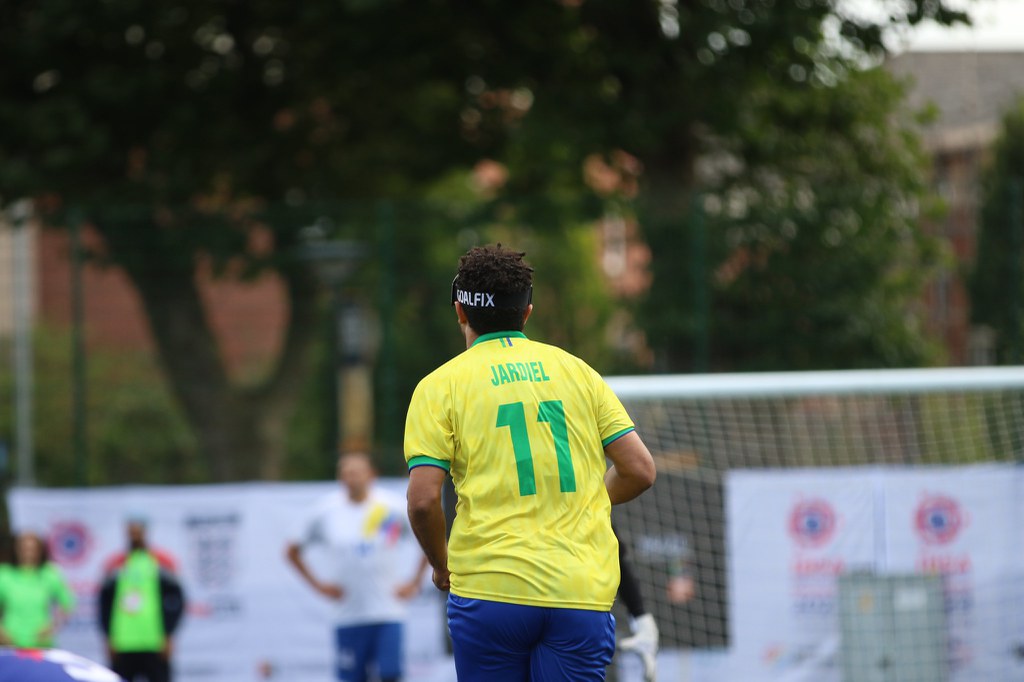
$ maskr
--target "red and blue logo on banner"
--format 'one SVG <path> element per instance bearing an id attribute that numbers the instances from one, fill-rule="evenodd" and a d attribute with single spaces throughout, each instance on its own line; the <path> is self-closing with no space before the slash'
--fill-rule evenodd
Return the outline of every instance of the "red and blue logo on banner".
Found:
<path id="1" fill-rule="evenodd" d="M 942 495 L 929 495 L 924 498 L 918 506 L 915 515 L 915 525 L 918 535 L 925 543 L 933 545 L 941 545 L 948 544 L 956 538 L 964 523 L 964 519 L 958 502 L 950 497 Z"/>
<path id="2" fill-rule="evenodd" d="M 827 543 L 834 535 L 837 525 L 837 517 L 834 509 L 831 504 L 820 498 L 799 501 L 794 507 L 789 517 L 789 531 L 792 538 L 800 545 L 806 547 L 819 547 Z"/>
<path id="3" fill-rule="evenodd" d="M 92 537 L 88 527 L 78 521 L 56 522 L 52 527 L 49 540 L 49 548 L 52 559 L 58 564 L 66 566 L 74 566 L 83 562 L 87 557 L 92 547 Z"/>

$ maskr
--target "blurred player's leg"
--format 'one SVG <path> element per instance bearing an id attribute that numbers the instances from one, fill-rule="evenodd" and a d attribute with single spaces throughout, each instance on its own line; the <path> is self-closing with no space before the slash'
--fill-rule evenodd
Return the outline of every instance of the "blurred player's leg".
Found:
<path id="1" fill-rule="evenodd" d="M 631 636 L 622 640 L 619 644 L 620 651 L 635 652 L 642 660 L 646 682 L 654 682 L 656 675 L 656 663 L 659 644 L 659 631 L 652 615 L 646 612 L 638 582 L 626 554 L 625 543 L 620 540 L 619 545 L 620 579 L 619 594 L 631 617 Z"/>
<path id="2" fill-rule="evenodd" d="M 110 667 L 116 673 L 126 680 L 133 680 L 136 674 L 144 674 L 145 670 L 140 663 L 138 654 L 132 653 L 117 653 L 112 658 Z"/>
<path id="3" fill-rule="evenodd" d="M 339 682 L 367 682 L 367 665 L 372 652 L 375 635 L 374 626 L 338 627 L 335 632 L 336 646 L 336 674 Z"/>
<path id="4" fill-rule="evenodd" d="M 403 629 L 401 623 L 384 623 L 375 626 L 376 634 L 373 659 L 378 662 L 378 671 L 381 682 L 397 682 L 402 678 L 403 670 L 403 645 L 402 641 Z"/>
<path id="5" fill-rule="evenodd" d="M 645 614 L 632 620 L 631 627 L 633 634 L 629 637 L 622 640 L 619 645 L 620 651 L 631 651 L 637 653 L 643 661 L 645 680 L 649 682 L 653 682 L 656 676 L 656 660 L 659 643 L 659 633 L 657 625 L 651 614 Z"/>
<path id="6" fill-rule="evenodd" d="M 154 653 L 147 656 L 144 663 L 146 679 L 150 682 L 170 682 L 171 677 L 170 662 L 159 653 Z"/>

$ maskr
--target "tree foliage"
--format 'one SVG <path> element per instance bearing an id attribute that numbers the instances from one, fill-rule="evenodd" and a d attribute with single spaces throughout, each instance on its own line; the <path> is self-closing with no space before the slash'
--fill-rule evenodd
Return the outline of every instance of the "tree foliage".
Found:
<path id="1" fill-rule="evenodd" d="M 455 7 L 409 5 L 408 21 L 395 21 L 394 8 L 351 2 L 298 3 L 166 0 L 13 1 L 0 8 L 0 89 L 0 184 L 7 198 L 29 195 L 79 208 L 101 234 L 106 248 L 92 256 L 125 269 L 140 293 L 171 387 L 196 431 L 211 475 L 218 479 L 280 476 L 288 416 L 308 371 L 308 355 L 316 328 L 317 286 L 310 265 L 295 256 L 305 224 L 299 215 L 267 221 L 265 207 L 286 203 L 301 205 L 327 197 L 407 194 L 444 168 L 469 158 L 457 125 L 462 79 L 457 66 L 460 44 L 437 40 Z M 291 316 L 280 357 L 261 381 L 247 385 L 228 375 L 195 280 L 201 267 L 237 278 L 273 269 L 284 283 Z M 255 230 L 268 230 L 274 243 L 271 250 L 256 248 Z M 431 47 L 410 60 L 405 46 L 425 43 Z"/>
<path id="2" fill-rule="evenodd" d="M 682 291 L 697 280 L 680 229 L 698 193 L 726 202 L 747 195 L 743 215 L 708 216 L 709 276 L 748 252 L 754 265 L 726 284 L 715 279 L 716 343 L 722 362 L 737 366 L 910 363 L 918 338 L 898 314 L 915 283 L 904 272 L 928 260 L 927 248 L 912 232 L 913 205 L 923 197 L 914 169 L 918 157 L 900 127 L 885 129 L 898 97 L 882 76 L 850 75 L 883 53 L 882 30 L 893 23 L 963 20 L 941 0 L 912 0 L 877 22 L 844 19 L 838 0 L 548 0 L 532 3 L 387 0 L 201 0 L 7 0 L 0 7 L 0 200 L 33 195 L 41 208 L 77 206 L 105 239 L 92 258 L 124 268 L 139 291 L 169 380 L 214 478 L 277 477 L 284 471 L 289 418 L 307 378 L 322 305 L 310 263 L 298 257 L 304 227 L 326 211 L 337 213 L 338 234 L 375 244 L 374 261 L 360 275 L 393 314 L 390 341 L 396 360 L 379 378 L 396 397 L 444 351 L 445 315 L 429 302 L 470 236 L 521 238 L 552 273 L 551 292 L 562 296 L 551 339 L 587 345 L 608 312 L 598 301 L 589 241 L 577 228 L 597 211 L 580 207 L 586 160 L 624 153 L 642 163 L 637 213 L 655 251 L 653 296 L 644 321 L 666 369 L 685 369 L 699 311 Z M 243 383 L 226 370 L 196 282 L 201 271 L 245 279 L 269 270 L 281 277 L 291 314 L 280 354 L 263 378 Z M 509 169 L 509 181 L 489 202 L 474 201 L 458 211 L 402 210 L 484 158 L 497 159 Z M 398 200 L 393 236 L 381 239 L 376 199 Z M 785 338 L 792 309 L 804 310 L 798 346 Z M 702 162 L 731 159 L 732 173 L 702 174 Z M 616 187 L 602 197 L 629 206 L 636 188 Z M 756 334 L 730 323 L 763 309 Z M 837 300 L 812 306 L 804 272 L 820 294 Z M 412 327 L 432 334 L 429 344 L 413 344 Z"/>
<path id="3" fill-rule="evenodd" d="M 919 232 L 918 218 L 933 209 L 924 177 L 926 161 L 907 122 L 900 117 L 901 90 L 882 69 L 864 70 L 884 55 L 883 31 L 893 24 L 915 24 L 928 17 L 942 24 L 964 21 L 966 16 L 941 2 L 909 2 L 877 22 L 844 18 L 840 2 L 791 2 L 706 0 L 674 3 L 583 2 L 571 29 L 545 42 L 557 45 L 555 63 L 520 86 L 529 88 L 538 102 L 509 143 L 516 177 L 527 186 L 545 182 L 557 167 L 567 179 L 589 153 L 630 152 L 643 165 L 637 214 L 653 253 L 653 285 L 640 318 L 664 370 L 839 367 L 919 364 L 936 358 L 913 307 L 939 248 Z"/>
<path id="4" fill-rule="evenodd" d="M 35 373 L 34 394 L 35 474 L 40 484 L 68 486 L 84 483 L 106 485 L 129 481 L 141 483 L 196 483 L 206 479 L 206 473 L 193 435 L 184 416 L 160 378 L 151 358 L 139 351 L 92 349 L 88 370 L 86 401 L 88 449 L 78 452 L 68 444 L 72 442 L 73 405 L 67 377 L 72 374 L 71 359 L 67 351 L 71 344 L 68 331 L 41 324 L 34 334 Z M 6 371 L 0 375 L 0 395 L 14 395 L 13 377 Z M 12 409 L 0 410 L 0 434 L 11 432 Z M 7 442 L 8 452 L 13 451 L 13 444 Z"/>
<path id="5" fill-rule="evenodd" d="M 750 99 L 761 102 L 746 112 L 743 125 L 706 164 L 691 211 L 673 221 L 647 206 L 651 244 L 675 255 L 655 262 L 656 283 L 684 275 L 697 289 L 679 302 L 657 285 L 646 302 L 648 328 L 667 366 L 741 369 L 746 370 L 916 366 L 937 360 L 938 350 L 925 331 L 920 299 L 924 286 L 946 254 L 938 240 L 923 233 L 920 222 L 939 209 L 928 188 L 926 160 L 911 129 L 897 122 L 902 90 L 884 70 L 853 73 L 833 88 L 810 88 L 799 96 L 772 91 L 757 93 Z"/>
<path id="6" fill-rule="evenodd" d="M 1024 98 L 1004 116 L 1001 135 L 995 144 L 993 158 L 982 179 L 983 201 L 977 252 L 970 283 L 972 322 L 990 327 L 995 332 L 997 359 L 1002 363 L 1012 364 L 1024 362 Z"/>

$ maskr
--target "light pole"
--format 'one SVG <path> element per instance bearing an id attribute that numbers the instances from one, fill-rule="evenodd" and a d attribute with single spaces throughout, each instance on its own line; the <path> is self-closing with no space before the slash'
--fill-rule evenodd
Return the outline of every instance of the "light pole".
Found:
<path id="1" fill-rule="evenodd" d="M 372 374 L 368 360 L 372 345 L 372 338 L 364 310 L 347 286 L 358 265 L 365 256 L 366 248 L 362 243 L 349 240 L 332 240 L 327 238 L 330 222 L 326 219 L 318 219 L 315 223 L 303 230 L 303 242 L 299 250 L 299 257 L 311 263 L 321 281 L 331 289 L 333 325 L 335 343 L 334 352 L 337 440 L 335 444 L 338 452 L 354 451 L 358 450 L 368 452 L 373 442 L 373 401 Z"/>
<path id="2" fill-rule="evenodd" d="M 33 427 L 33 395 L 32 302 L 32 258 L 30 221 L 32 213 L 32 203 L 28 200 L 21 200 L 10 206 L 9 213 L 13 232 L 12 239 L 12 264 L 14 303 L 14 364 L 17 476 L 16 483 L 20 486 L 32 486 L 35 482 Z"/>
<path id="3" fill-rule="evenodd" d="M 374 400 L 371 365 L 372 341 L 373 337 L 372 328 L 363 306 L 349 295 L 341 294 L 335 295 L 335 317 L 338 330 L 337 341 L 337 380 L 339 436 L 338 441 L 339 451 L 359 451 L 368 453 L 373 444 Z"/>

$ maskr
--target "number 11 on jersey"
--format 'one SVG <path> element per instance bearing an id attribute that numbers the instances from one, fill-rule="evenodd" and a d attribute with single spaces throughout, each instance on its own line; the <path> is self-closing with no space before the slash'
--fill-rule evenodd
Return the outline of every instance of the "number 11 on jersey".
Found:
<path id="1" fill-rule="evenodd" d="M 496 428 L 508 427 L 515 457 L 520 496 L 536 494 L 536 484 L 531 443 L 528 434 L 524 404 L 520 402 L 499 405 L 497 415 Z M 561 400 L 541 401 L 538 407 L 537 421 L 548 423 L 552 435 L 559 474 L 559 487 L 561 492 L 566 493 L 575 492 L 576 488 L 574 470 L 569 446 L 568 433 L 563 405 Z"/>

